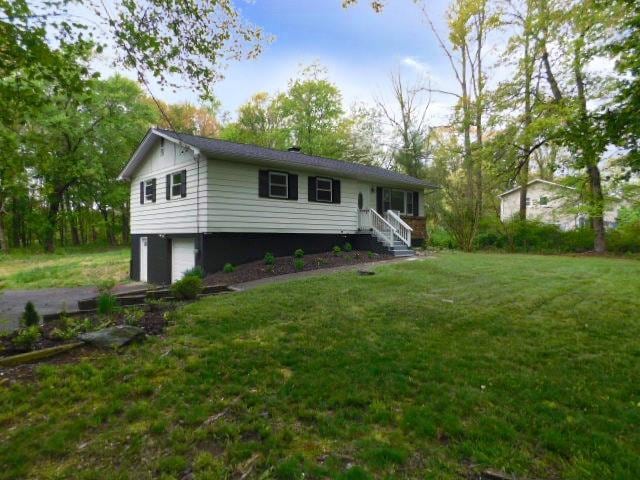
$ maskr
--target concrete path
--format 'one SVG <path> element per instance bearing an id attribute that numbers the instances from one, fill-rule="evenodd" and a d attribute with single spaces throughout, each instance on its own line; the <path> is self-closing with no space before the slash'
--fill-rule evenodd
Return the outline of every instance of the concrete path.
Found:
<path id="1" fill-rule="evenodd" d="M 74 287 L 72 288 L 52 288 L 28 290 L 12 290 L 0 291 L 0 332 L 13 330 L 17 328 L 26 303 L 32 301 L 40 315 L 57 313 L 63 310 L 72 311 L 78 309 L 77 301 L 95 296 L 99 291 L 94 287 Z M 131 290 L 139 289 L 145 284 L 135 283 L 115 287 L 115 292 L 119 293 Z"/>
<path id="2" fill-rule="evenodd" d="M 416 256 L 414 257 L 401 257 L 387 260 L 335 267 L 280 275 L 260 279 L 232 285 L 229 285 L 230 288 L 240 291 L 248 290 L 262 285 L 285 282 L 291 280 L 304 278 L 344 271 L 367 270 L 377 266 L 408 261 L 417 261 L 425 259 L 436 258 L 431 256 Z"/>

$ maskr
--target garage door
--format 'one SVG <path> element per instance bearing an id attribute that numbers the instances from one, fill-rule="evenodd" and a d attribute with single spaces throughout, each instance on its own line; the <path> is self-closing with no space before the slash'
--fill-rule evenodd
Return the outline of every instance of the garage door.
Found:
<path id="1" fill-rule="evenodd" d="M 192 269 L 195 265 L 195 246 L 193 238 L 174 238 L 172 241 L 172 272 L 171 270 L 172 283 L 182 278 L 185 271 Z"/>

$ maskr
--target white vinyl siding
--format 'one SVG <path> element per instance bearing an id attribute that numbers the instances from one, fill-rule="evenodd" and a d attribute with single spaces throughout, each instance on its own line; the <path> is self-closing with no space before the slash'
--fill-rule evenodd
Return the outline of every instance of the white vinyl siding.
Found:
<path id="1" fill-rule="evenodd" d="M 194 233 L 198 231 L 197 219 L 199 210 L 201 232 L 206 218 L 206 181 L 207 163 L 206 159 L 200 160 L 200 207 L 197 206 L 198 178 L 198 166 L 191 150 L 187 151 L 172 142 L 165 141 L 164 154 L 160 153 L 160 141 L 149 153 L 146 160 L 135 173 L 131 181 L 131 234 L 155 234 Z M 182 169 L 186 170 L 187 186 L 187 197 L 173 196 L 170 200 L 166 200 L 166 175 Z M 140 182 L 156 178 L 156 202 L 140 204 Z"/>
<path id="2" fill-rule="evenodd" d="M 210 159 L 208 165 L 208 219 L 206 232 L 262 232 L 285 233 L 355 233 L 357 229 L 357 181 L 350 179 L 341 179 L 341 203 L 335 204 L 308 202 L 308 176 L 314 173 L 291 170 L 286 171 L 298 175 L 298 200 L 285 202 L 278 200 L 258 196 L 258 172 L 263 167 L 237 162 Z"/>

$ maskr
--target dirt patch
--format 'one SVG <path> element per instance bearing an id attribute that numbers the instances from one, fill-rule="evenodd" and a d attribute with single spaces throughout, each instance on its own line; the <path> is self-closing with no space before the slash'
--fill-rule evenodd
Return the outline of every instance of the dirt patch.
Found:
<path id="1" fill-rule="evenodd" d="M 87 346 L 83 346 L 56 356 L 48 358 L 36 363 L 25 364 L 12 367 L 0 367 L 0 386 L 7 386 L 19 381 L 35 381 L 36 377 L 36 368 L 40 365 L 44 363 L 51 365 L 60 365 L 78 362 L 90 358 L 94 358 L 98 356 L 107 354 Z"/>
<path id="2" fill-rule="evenodd" d="M 393 255 L 372 253 L 373 252 L 355 251 L 343 252 L 337 255 L 331 252 L 305 255 L 302 259 L 304 264 L 302 270 L 297 270 L 295 264 L 295 258 L 291 256 L 275 258 L 274 265 L 266 265 L 264 261 L 260 260 L 240 265 L 236 267 L 235 271 L 227 273 L 220 271 L 206 277 L 205 284 L 210 285 L 218 285 L 222 284 L 229 285 L 251 281 L 286 274 L 295 273 L 299 271 L 310 271 L 336 267 L 366 263 L 392 259 Z"/>

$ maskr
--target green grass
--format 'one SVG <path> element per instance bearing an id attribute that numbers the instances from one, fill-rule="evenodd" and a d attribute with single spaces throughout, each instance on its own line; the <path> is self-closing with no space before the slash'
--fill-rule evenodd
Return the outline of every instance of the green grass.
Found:
<path id="1" fill-rule="evenodd" d="M 88 248 L 71 248 L 69 249 L 59 249 L 55 254 L 48 254 L 30 251 L 14 251 L 8 254 L 0 254 L 0 289 L 32 289 L 54 287 L 71 287 L 96 285 L 102 281 L 112 279 L 119 283 L 127 281 L 129 269 L 130 248 Z"/>
<path id="2" fill-rule="evenodd" d="M 610 259 L 452 253 L 436 259 L 381 266 L 371 278 L 348 272 L 264 287 L 244 293 L 212 297 L 179 310 L 167 335 L 118 354 L 107 354 L 72 365 L 39 367 L 37 383 L 22 383 L 0 389 L 0 478 L 112 478 L 117 479 L 178 478 L 191 469 L 197 478 L 237 478 L 249 470 L 248 478 L 382 478 L 466 478 L 470 468 L 491 468 L 522 476 L 546 479 L 640 479 L 640 262 Z"/>

